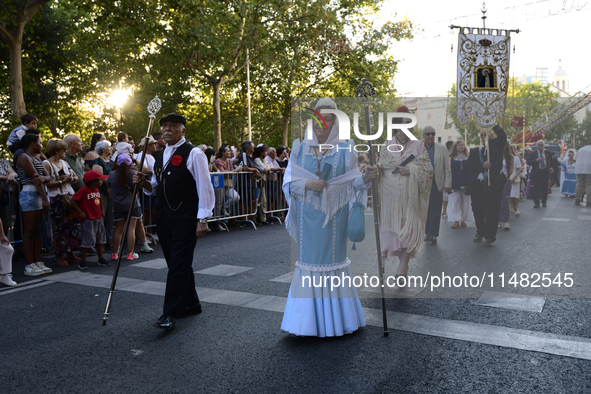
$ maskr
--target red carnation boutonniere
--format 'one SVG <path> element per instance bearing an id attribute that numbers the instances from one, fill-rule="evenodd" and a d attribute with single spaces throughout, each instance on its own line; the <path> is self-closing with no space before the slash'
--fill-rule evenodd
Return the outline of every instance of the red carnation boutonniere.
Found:
<path id="1" fill-rule="evenodd" d="M 171 160 L 172 165 L 177 166 L 178 166 L 183 162 L 183 158 L 181 156 L 177 155 L 176 155 L 172 157 Z"/>

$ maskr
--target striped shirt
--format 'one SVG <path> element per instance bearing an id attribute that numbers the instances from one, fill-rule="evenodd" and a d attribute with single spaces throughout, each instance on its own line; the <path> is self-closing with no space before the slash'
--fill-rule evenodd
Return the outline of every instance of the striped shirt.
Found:
<path id="1" fill-rule="evenodd" d="M 24 168 L 17 166 L 17 172 L 20 183 L 23 185 L 32 183 L 32 178 L 28 176 Z M 37 174 L 44 175 L 44 167 L 41 159 L 32 156 L 25 152 L 23 153 L 30 157 L 32 161 Z"/>

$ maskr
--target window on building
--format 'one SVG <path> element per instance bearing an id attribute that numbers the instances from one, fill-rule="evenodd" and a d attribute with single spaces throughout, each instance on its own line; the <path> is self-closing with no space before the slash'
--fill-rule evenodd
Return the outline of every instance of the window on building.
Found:
<path id="1" fill-rule="evenodd" d="M 565 81 L 563 79 L 562 84 L 562 90 L 566 91 L 565 85 Z"/>
<path id="2" fill-rule="evenodd" d="M 438 143 L 441 143 L 442 139 L 441 137 L 438 137 Z"/>

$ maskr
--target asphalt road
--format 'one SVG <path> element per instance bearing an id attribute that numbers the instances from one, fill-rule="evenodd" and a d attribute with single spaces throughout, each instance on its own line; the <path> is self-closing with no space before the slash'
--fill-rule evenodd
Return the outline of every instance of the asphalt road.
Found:
<path id="1" fill-rule="evenodd" d="M 352 334 L 337 338 L 301 338 L 282 332 L 280 305 L 288 294 L 289 284 L 270 280 L 289 273 L 294 262 L 286 229 L 277 225 L 256 230 L 231 228 L 230 233 L 211 233 L 198 241 L 193 268 L 198 272 L 216 266 L 219 274 L 196 273 L 196 284 L 203 296 L 203 314 L 179 320 L 176 329 L 166 333 L 150 326 L 161 313 L 166 268 L 141 266 L 162 257 L 160 248 L 134 262 L 124 262 L 119 275 L 123 287 L 115 292 L 110 316 L 106 327 L 101 324 L 108 292 L 105 285 L 115 268 L 90 265 L 88 272 L 79 272 L 75 266 L 58 267 L 48 258 L 43 259 L 55 272 L 35 279 L 22 275 L 24 262 L 13 263 L 17 289 L 0 288 L 1 321 L 0 393 L 428 393 L 451 392 L 488 393 L 591 392 L 591 318 L 587 274 L 591 210 L 573 206 L 573 200 L 560 197 L 555 190 L 548 201 L 548 208 L 533 210 L 531 201 L 521 201 L 521 218 L 511 220 L 512 231 L 501 232 L 493 249 L 472 242 L 474 227 L 452 231 L 448 222 L 442 222 L 438 246 L 427 245 L 421 255 L 411 262 L 411 274 L 493 270 L 497 272 L 575 272 L 572 289 L 553 287 L 548 289 L 506 288 L 461 289 L 442 298 L 428 290 L 386 300 L 391 329 L 388 338 L 382 335 L 379 298 L 362 298 L 369 325 Z M 532 296 L 543 304 L 540 310 L 525 310 L 483 305 L 480 296 L 490 290 Z M 376 272 L 369 224 L 368 237 L 351 256 L 354 273 Z M 395 274 L 395 266 L 388 262 L 385 274 Z M 230 275 L 235 267 L 246 270 Z M 370 295 L 368 289 L 360 289 L 360 294 Z M 389 295 L 398 297 L 394 288 Z"/>

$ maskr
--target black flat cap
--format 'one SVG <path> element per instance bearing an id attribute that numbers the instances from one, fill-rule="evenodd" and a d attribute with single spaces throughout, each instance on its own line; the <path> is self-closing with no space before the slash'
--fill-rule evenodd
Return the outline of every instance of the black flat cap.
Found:
<path id="1" fill-rule="evenodd" d="M 159 121 L 160 127 L 165 122 L 177 122 L 182 124 L 186 127 L 186 118 L 183 116 L 176 113 L 169 113 L 162 117 Z"/>

